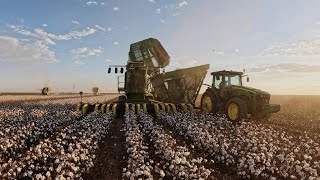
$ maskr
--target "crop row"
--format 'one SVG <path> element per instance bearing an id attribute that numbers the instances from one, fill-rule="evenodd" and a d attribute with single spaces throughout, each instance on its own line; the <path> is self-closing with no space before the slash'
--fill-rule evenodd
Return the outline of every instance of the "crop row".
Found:
<path id="1" fill-rule="evenodd" d="M 153 117 L 148 114 L 140 113 L 140 120 L 142 124 L 143 128 L 143 132 L 150 140 L 152 142 L 155 149 L 155 155 L 161 159 L 160 162 L 155 165 L 156 170 L 161 168 L 165 171 L 159 174 L 162 176 L 171 177 L 174 179 L 207 179 L 211 173 L 211 171 L 203 166 L 204 163 L 207 162 L 207 159 L 200 157 L 195 159 L 191 157 L 189 149 L 185 146 L 181 146 L 177 145 L 176 139 L 174 138 L 163 129 L 163 127 L 156 124 Z"/>
<path id="2" fill-rule="evenodd" d="M 127 152 L 129 157 L 128 158 L 128 163 L 127 167 L 123 169 L 123 177 L 129 179 L 136 179 L 140 178 L 147 179 L 153 179 L 153 175 L 151 173 L 152 169 L 153 171 L 153 166 L 154 162 L 150 157 L 148 152 L 148 148 L 145 142 L 144 141 L 142 133 L 139 127 L 139 125 L 137 121 L 137 116 L 131 111 L 125 114 L 125 125 L 123 130 L 125 131 L 126 143 Z"/>
<path id="3" fill-rule="evenodd" d="M 65 108 L 58 106 L 50 106 L 50 109 L 41 109 L 30 106 L 26 109 L 16 109 L 10 110 L 0 111 L 0 162 L 3 163 L 9 159 L 16 156 L 20 156 L 22 152 L 30 146 L 37 142 L 50 136 L 54 132 L 60 129 L 62 125 L 67 125 L 76 119 L 80 117 L 80 114 L 69 110 L 65 110 Z"/>
<path id="4" fill-rule="evenodd" d="M 229 122 L 220 117 L 216 117 L 206 114 L 195 114 L 194 112 L 184 113 L 179 112 L 167 113 L 161 112 L 158 117 L 162 121 L 173 127 L 180 135 L 192 141 L 195 146 L 208 154 L 217 162 L 233 168 L 240 178 L 269 178 L 273 179 L 277 178 L 304 179 L 310 179 L 319 178 L 318 172 L 320 172 L 319 159 L 320 149 L 318 140 L 310 137 L 306 134 L 303 136 L 294 136 L 266 127 L 248 122 L 245 122 L 237 126 L 231 126 Z"/>
<path id="5" fill-rule="evenodd" d="M 87 172 L 93 165 L 93 160 L 95 157 L 94 151 L 98 148 L 98 141 L 106 135 L 110 123 L 113 118 L 111 114 L 103 114 L 94 112 L 80 120 L 74 122 L 68 126 L 62 128 L 54 135 L 42 140 L 37 144 L 31 147 L 26 151 L 20 155 L 5 162 L 0 168 L 0 174 L 4 178 L 23 178 L 49 179 L 55 177 L 61 179 L 69 179 L 80 178 L 82 173 Z"/>

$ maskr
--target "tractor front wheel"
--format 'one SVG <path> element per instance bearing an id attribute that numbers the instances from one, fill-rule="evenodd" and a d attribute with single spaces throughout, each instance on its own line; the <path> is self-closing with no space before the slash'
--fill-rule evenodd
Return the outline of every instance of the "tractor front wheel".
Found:
<path id="1" fill-rule="evenodd" d="M 226 107 L 226 114 L 229 121 L 233 122 L 237 122 L 243 119 L 247 118 L 248 110 L 247 105 L 245 101 L 239 98 L 232 98 L 227 102 Z"/>
<path id="2" fill-rule="evenodd" d="M 213 93 L 212 93 L 208 91 L 207 91 L 202 95 L 201 100 L 201 109 L 203 112 L 216 114 L 217 112 L 217 105 L 218 103 Z"/>

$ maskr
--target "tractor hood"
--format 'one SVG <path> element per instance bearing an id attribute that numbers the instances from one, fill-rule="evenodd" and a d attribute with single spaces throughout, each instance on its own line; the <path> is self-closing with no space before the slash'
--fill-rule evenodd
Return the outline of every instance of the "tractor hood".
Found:
<path id="1" fill-rule="evenodd" d="M 248 91 L 256 94 L 258 95 L 262 94 L 260 95 L 269 95 L 271 94 L 265 91 L 262 91 L 262 90 L 250 87 L 244 86 L 239 86 L 233 85 L 232 88 L 235 89 L 246 91 Z"/>

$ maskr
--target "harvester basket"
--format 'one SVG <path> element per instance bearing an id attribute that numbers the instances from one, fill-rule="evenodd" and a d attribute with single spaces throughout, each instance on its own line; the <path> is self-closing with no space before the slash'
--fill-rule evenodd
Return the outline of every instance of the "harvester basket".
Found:
<path id="1" fill-rule="evenodd" d="M 189 103 L 194 104 L 197 96 L 200 90 L 201 86 L 209 68 L 208 64 L 204 65 L 189 68 L 181 69 L 156 75 L 151 78 L 150 81 L 154 91 L 155 99 L 162 102 L 168 102 L 177 104 L 182 103 Z"/>

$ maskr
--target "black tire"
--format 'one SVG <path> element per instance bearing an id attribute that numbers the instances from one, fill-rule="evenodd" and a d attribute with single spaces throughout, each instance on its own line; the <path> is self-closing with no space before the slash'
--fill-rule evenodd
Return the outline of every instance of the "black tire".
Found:
<path id="1" fill-rule="evenodd" d="M 218 111 L 218 103 L 217 99 L 213 93 L 214 92 L 207 91 L 202 95 L 201 100 L 201 110 L 204 112 L 216 114 Z M 206 98 L 210 98 L 211 108 L 210 107 L 208 108 L 203 106 L 206 106 L 206 103 L 204 102 Z"/>
<path id="2" fill-rule="evenodd" d="M 226 113 L 225 113 L 229 121 L 234 122 L 238 122 L 244 120 L 242 119 L 246 119 L 248 114 L 248 110 L 247 105 L 245 101 L 239 98 L 235 97 L 236 98 L 231 98 L 227 103 L 225 109 Z M 232 117 L 231 112 L 229 112 L 229 108 L 231 108 L 231 106 L 235 107 L 236 105 L 238 109 L 236 114 L 237 115 Z"/>

